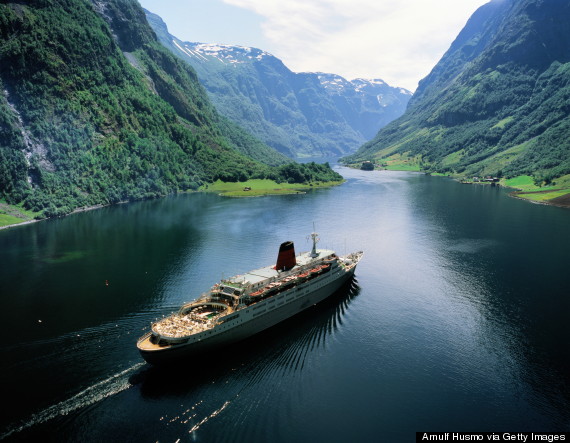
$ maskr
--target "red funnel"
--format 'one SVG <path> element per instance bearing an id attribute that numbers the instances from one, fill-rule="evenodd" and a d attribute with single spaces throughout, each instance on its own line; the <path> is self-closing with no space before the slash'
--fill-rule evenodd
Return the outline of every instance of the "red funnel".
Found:
<path id="1" fill-rule="evenodd" d="M 275 269 L 280 271 L 284 270 L 288 270 L 292 268 L 296 265 L 295 251 L 293 242 L 289 241 L 280 244 L 279 252 Z"/>

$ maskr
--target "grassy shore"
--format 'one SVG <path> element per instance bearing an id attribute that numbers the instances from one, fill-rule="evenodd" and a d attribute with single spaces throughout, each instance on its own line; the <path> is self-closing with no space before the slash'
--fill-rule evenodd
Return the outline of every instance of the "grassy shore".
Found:
<path id="1" fill-rule="evenodd" d="M 257 179 L 244 182 L 234 182 L 236 183 L 218 181 L 202 186 L 199 191 L 210 192 L 214 192 L 221 195 L 231 197 L 251 197 L 268 195 L 291 194 L 305 193 L 309 190 L 324 187 L 334 186 L 343 183 L 343 181 L 333 182 L 317 182 L 308 184 L 284 183 L 278 183 L 274 181 L 265 179 Z"/>
<path id="2" fill-rule="evenodd" d="M 510 194 L 510 196 L 540 203 L 565 207 L 570 207 L 570 175 L 566 175 L 558 178 L 548 185 L 539 186 L 535 184 L 533 177 L 525 175 L 507 179 L 502 178 L 499 182 L 500 186 L 509 187 L 516 190 Z M 421 171 L 422 162 L 421 157 L 411 157 L 404 154 L 394 154 L 392 155 L 375 160 L 376 169 L 398 171 Z M 453 173 L 443 173 L 432 172 L 431 175 L 436 176 L 441 175 L 453 177 L 463 183 L 487 185 L 488 183 L 478 181 L 474 181 L 459 174 Z M 360 169 L 361 163 L 355 163 L 348 166 Z"/>
<path id="3" fill-rule="evenodd" d="M 251 197 L 268 195 L 291 194 L 303 194 L 310 190 L 314 189 L 334 186 L 342 184 L 345 180 L 332 182 L 318 182 L 307 184 L 298 184 L 280 183 L 270 180 L 250 180 L 245 182 L 229 183 L 224 182 L 218 181 L 201 187 L 199 191 L 206 192 L 213 192 L 223 196 L 236 197 Z M 36 212 L 28 211 L 19 206 L 10 205 L 0 199 L 0 229 L 2 229 L 26 223 L 37 221 L 36 217 L 41 214 Z M 92 209 L 96 209 L 104 205 L 98 205 L 88 208 L 79 208 L 73 212 L 79 212 Z"/>
<path id="4" fill-rule="evenodd" d="M 33 221 L 38 214 L 32 211 L 26 210 L 19 206 L 9 205 L 4 201 L 0 199 L 0 228 L 22 223 L 27 222 Z"/>
<path id="5" fill-rule="evenodd" d="M 566 175 L 556 179 L 551 185 L 541 187 L 536 185 L 531 176 L 521 176 L 501 181 L 502 185 L 518 190 L 510 194 L 514 197 L 520 198 L 536 202 L 566 207 L 570 207 L 570 175 Z"/>

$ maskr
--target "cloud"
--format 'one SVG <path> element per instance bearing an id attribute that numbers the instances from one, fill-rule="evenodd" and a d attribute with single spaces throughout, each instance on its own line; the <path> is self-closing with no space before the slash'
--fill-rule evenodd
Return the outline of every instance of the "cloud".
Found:
<path id="1" fill-rule="evenodd" d="M 415 90 L 418 81 L 427 75 L 448 48 L 473 12 L 487 1 L 483 0 L 246 0 L 222 0 L 227 4 L 240 7 L 253 12 L 264 18 L 262 29 L 265 36 L 271 43 L 273 52 L 293 71 L 320 71 L 336 73 L 351 79 L 356 77 L 382 78 L 390 84 Z"/>

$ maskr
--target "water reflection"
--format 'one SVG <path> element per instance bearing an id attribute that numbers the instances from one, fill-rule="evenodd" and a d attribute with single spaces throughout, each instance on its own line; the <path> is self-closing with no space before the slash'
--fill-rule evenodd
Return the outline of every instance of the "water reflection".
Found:
<path id="1" fill-rule="evenodd" d="M 566 350 L 570 332 L 566 325 L 570 304 L 566 267 L 570 260 L 567 210 L 534 206 L 508 198 L 497 188 L 461 185 L 440 178 L 408 173 L 368 172 L 342 169 L 347 184 L 302 195 L 240 200 L 197 194 L 121 206 L 0 232 L 0 279 L 3 308 L 0 320 L 13 339 L 3 343 L 2 389 L 9 399 L 27 398 L 3 414 L 3 430 L 21 422 L 35 423 L 16 435 L 23 441 L 64 435 L 75 441 L 133 440 L 272 441 L 375 440 L 406 441 L 408 429 L 501 430 L 564 429 L 569 423 L 570 362 Z M 311 248 L 304 240 L 314 221 L 323 240 L 320 246 L 342 253 L 363 249 L 366 255 L 356 270 L 359 287 L 207 360 L 191 360 L 180 370 L 162 372 L 143 365 L 134 344 L 153 319 L 175 310 L 220 279 L 274 262 L 280 241 L 295 240 L 297 252 Z"/>
<path id="2" fill-rule="evenodd" d="M 0 349 L 6 360 L 2 370 L 3 392 L 8 398 L 19 398 L 25 385 L 27 401 L 14 403 L 2 417 L 7 423 L 37 414 L 71 397 L 82 389 L 130 366 L 125 360 L 129 356 L 139 359 L 133 344 L 140 332 L 161 309 L 169 289 L 163 281 L 179 271 L 185 255 L 194 254 L 203 246 L 198 230 L 209 196 L 197 196 L 193 200 L 173 198 L 117 206 L 48 221 L 0 232 L 0 269 L 2 307 L 0 321 L 5 331 L 9 331 L 10 339 L 2 341 Z"/>
<path id="3" fill-rule="evenodd" d="M 0 269 L 0 280 L 3 286 L 2 294 L 18 294 L 4 301 L 10 305 L 0 315 L 3 325 L 11 330 L 20 330 L 14 340 L 24 341 L 53 336 L 83 328 L 87 323 L 94 326 L 114 317 L 119 317 L 134 310 L 160 305 L 167 294 L 168 289 L 165 280 L 185 271 L 187 264 L 186 256 L 197 256 L 204 240 L 199 231 L 209 201 L 208 196 L 198 196 L 192 199 L 171 198 L 109 208 L 36 224 L 9 232 L 0 232 L 0 260 L 11 265 Z M 36 324 L 23 326 L 21 319 L 30 317 Z"/>
<path id="4" fill-rule="evenodd" d="M 544 208 L 550 215 L 534 211 L 522 202 L 504 197 L 504 190 L 487 187 L 466 187 L 455 184 L 451 187 L 441 180 L 428 181 L 421 195 L 415 195 L 414 217 L 422 217 L 435 227 L 427 244 L 429 258 L 435 261 L 443 300 L 441 304 L 447 308 L 446 318 L 460 319 L 464 324 L 454 326 L 447 324 L 446 329 L 469 333 L 460 340 L 464 347 L 470 334 L 473 346 L 461 359 L 467 360 L 467 354 L 480 365 L 474 370 L 482 377 L 493 381 L 492 385 L 501 393 L 496 400 L 490 402 L 490 407 L 499 407 L 502 398 L 515 397 L 526 411 L 528 429 L 546 417 L 554 418 L 560 426 L 569 423 L 570 413 L 563 405 L 568 403 L 570 396 L 569 377 L 570 363 L 567 352 L 561 352 L 569 336 L 565 320 L 555 312 L 567 311 L 570 306 L 568 298 L 562 295 L 570 290 L 570 286 L 564 289 L 555 273 L 559 276 L 562 271 L 561 263 L 567 263 L 570 256 L 565 248 L 544 249 L 544 245 L 566 236 L 565 216 L 556 208 Z M 534 416 L 529 405 L 540 405 L 540 413 Z M 544 266 L 544 260 L 548 260 L 550 266 Z M 461 315 L 450 313 L 450 308 Z"/>

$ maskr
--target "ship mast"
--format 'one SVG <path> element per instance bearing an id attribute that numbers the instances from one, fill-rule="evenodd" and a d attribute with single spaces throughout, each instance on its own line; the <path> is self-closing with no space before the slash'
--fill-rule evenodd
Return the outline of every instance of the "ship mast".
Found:
<path id="1" fill-rule="evenodd" d="M 317 253 L 316 246 L 319 240 L 320 240 L 317 233 L 315 232 L 314 232 L 310 234 L 311 239 L 312 237 L 313 244 L 311 252 L 310 257 L 313 258 L 317 257 L 319 254 Z"/>

